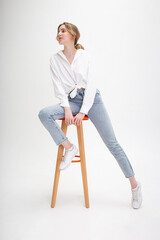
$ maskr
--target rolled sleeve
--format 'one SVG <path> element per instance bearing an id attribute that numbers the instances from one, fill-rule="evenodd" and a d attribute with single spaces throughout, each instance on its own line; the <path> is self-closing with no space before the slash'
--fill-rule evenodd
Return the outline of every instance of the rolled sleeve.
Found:
<path id="1" fill-rule="evenodd" d="M 60 106 L 66 107 L 70 107 L 68 99 L 68 94 L 66 93 L 61 80 L 59 77 L 54 65 L 53 61 L 50 57 L 50 71 L 52 82 L 53 83 L 55 96 L 60 100 Z"/>
<path id="2" fill-rule="evenodd" d="M 92 55 L 88 54 L 88 68 L 87 81 L 85 89 L 84 94 L 83 102 L 81 107 L 80 112 L 85 114 L 87 115 L 94 102 L 94 100 L 96 92 L 96 87 L 95 80 L 93 72 L 93 65 L 91 60 L 91 56 Z"/>

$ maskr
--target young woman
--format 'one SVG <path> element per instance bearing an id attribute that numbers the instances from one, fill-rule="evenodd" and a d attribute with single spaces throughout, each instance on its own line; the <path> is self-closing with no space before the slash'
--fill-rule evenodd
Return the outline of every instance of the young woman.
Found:
<path id="1" fill-rule="evenodd" d="M 133 208 L 139 208 L 142 202 L 141 183 L 135 179 L 135 175 L 130 162 L 127 157 L 124 151 L 118 142 L 115 135 L 108 113 L 104 105 L 100 92 L 96 87 L 91 66 L 91 59 L 90 55 L 81 44 L 77 44 L 78 39 L 80 38 L 80 34 L 78 28 L 73 24 L 65 22 L 58 26 L 56 38 L 60 45 L 64 45 L 64 49 L 59 51 L 51 56 L 50 61 L 50 70 L 56 96 L 60 101 L 60 103 L 43 108 L 39 113 L 39 118 L 43 125 L 49 132 L 51 136 L 57 145 L 58 147 L 61 143 L 65 149 L 65 153 L 60 165 L 60 171 L 70 166 L 73 158 L 78 153 L 78 148 L 73 144 L 69 140 L 65 135 L 59 126 L 56 121 L 60 118 L 65 117 L 65 123 L 68 125 L 74 124 L 75 125 L 80 125 L 85 115 L 87 115 L 94 125 L 99 133 L 105 145 L 106 145 L 117 161 L 125 177 L 129 179 L 131 186 L 132 197 L 131 204 Z"/>

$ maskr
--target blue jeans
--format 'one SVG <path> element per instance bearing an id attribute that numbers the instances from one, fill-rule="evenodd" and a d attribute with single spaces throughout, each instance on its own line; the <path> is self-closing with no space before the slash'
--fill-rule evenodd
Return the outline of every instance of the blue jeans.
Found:
<path id="1" fill-rule="evenodd" d="M 103 141 L 117 161 L 120 167 L 126 178 L 129 178 L 135 175 L 131 165 L 124 151 L 118 142 L 115 135 L 109 116 L 105 107 L 99 90 L 97 88 L 95 97 L 94 102 L 87 115 L 94 125 L 95 126 Z M 40 110 L 38 116 L 40 120 L 44 126 L 49 132 L 54 141 L 58 146 L 68 139 L 61 129 L 56 120 L 61 119 L 59 118 L 65 117 L 65 109 L 59 104 L 52 105 L 44 108 Z M 84 93 L 85 89 L 81 89 L 77 91 L 77 95 L 72 99 L 68 94 L 68 99 L 73 116 L 79 113 L 83 101 Z"/>

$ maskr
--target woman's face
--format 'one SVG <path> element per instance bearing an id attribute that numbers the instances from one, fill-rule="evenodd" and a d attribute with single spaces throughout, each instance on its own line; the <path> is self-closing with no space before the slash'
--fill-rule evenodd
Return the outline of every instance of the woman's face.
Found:
<path id="1" fill-rule="evenodd" d="M 63 44 L 64 46 L 64 44 L 73 42 L 74 44 L 74 38 L 70 32 L 68 32 L 65 26 L 66 25 L 61 25 L 58 31 L 58 36 L 59 44 Z"/>

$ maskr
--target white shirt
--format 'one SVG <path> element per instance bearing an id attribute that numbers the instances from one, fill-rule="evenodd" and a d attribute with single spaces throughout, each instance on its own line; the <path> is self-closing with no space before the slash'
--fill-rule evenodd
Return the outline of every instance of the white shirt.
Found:
<path id="1" fill-rule="evenodd" d="M 87 115 L 88 111 L 89 111 L 93 104 L 95 95 L 96 93 L 96 89 L 94 77 L 92 70 L 91 57 L 87 50 L 79 49 L 77 49 L 73 60 L 71 64 L 69 62 L 61 49 L 59 52 L 53 54 L 50 59 L 50 71 L 56 97 L 60 100 L 60 105 L 64 107 L 70 107 L 69 103 L 68 98 L 69 93 L 73 90 L 73 91 L 70 95 L 71 98 L 75 97 L 77 92 L 77 88 L 85 88 L 83 102 L 80 111 L 81 112 Z"/>

